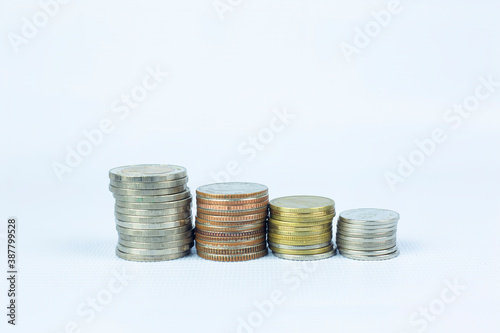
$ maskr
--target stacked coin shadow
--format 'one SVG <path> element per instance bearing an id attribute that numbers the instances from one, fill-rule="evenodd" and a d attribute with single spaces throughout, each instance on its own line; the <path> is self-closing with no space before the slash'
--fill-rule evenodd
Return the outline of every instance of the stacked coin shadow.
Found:
<path id="1" fill-rule="evenodd" d="M 114 168 L 109 172 L 110 182 L 109 188 L 116 200 L 115 207 L 115 215 L 116 227 L 119 237 L 116 254 L 120 258 L 133 261 L 160 261 L 171 260 L 183 257 L 189 254 L 194 244 L 194 233 L 191 216 L 191 207 L 192 199 L 190 191 L 187 186 L 188 180 L 186 169 L 179 166 L 170 165 L 150 164 Z"/>
<path id="2" fill-rule="evenodd" d="M 396 241 L 397 224 L 399 220 L 399 214 L 393 211 L 382 209 L 361 208 L 345 211 L 340 214 L 337 227 L 336 239 L 339 251 L 344 257 L 357 260 L 382 260 L 394 258 L 398 256 L 399 252 Z"/>
<path id="3" fill-rule="evenodd" d="M 269 199 L 268 194 L 268 188 L 264 185 L 252 183 L 231 182 L 213 184 L 202 186 L 196 190 L 197 210 L 195 234 L 197 254 L 207 260 L 231 262 L 251 260 L 267 255 L 266 232 Z"/>
<path id="4" fill-rule="evenodd" d="M 335 205 L 334 201 L 328 198 L 313 196 L 290 196 L 271 200 L 270 205 L 270 213 L 268 237 L 269 246 L 275 256 L 285 259 L 294 260 L 314 260 L 325 259 L 334 256 L 336 252 L 335 244 L 332 241 L 332 221 L 335 215 Z"/>

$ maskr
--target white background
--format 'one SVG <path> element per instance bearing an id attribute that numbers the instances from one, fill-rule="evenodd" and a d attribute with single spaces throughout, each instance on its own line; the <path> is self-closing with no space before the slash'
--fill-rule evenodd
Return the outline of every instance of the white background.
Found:
<path id="1" fill-rule="evenodd" d="M 1 143 L 2 147 L 0 206 L 2 225 L 2 271 L 5 266 L 5 226 L 8 215 L 19 218 L 19 325 L 7 332 L 63 332 L 75 322 L 81 332 L 238 332 L 239 318 L 258 317 L 256 302 L 268 301 L 274 289 L 282 292 L 286 302 L 275 306 L 271 315 L 244 332 L 417 332 L 421 327 L 410 320 L 421 307 L 436 306 L 443 311 L 426 322 L 428 332 L 497 332 L 500 327 L 499 243 L 500 91 L 499 86 L 455 129 L 443 118 L 446 111 L 475 93 L 480 76 L 500 81 L 500 3 L 492 1 L 406 1 L 388 24 L 348 61 L 339 46 L 344 42 L 353 45 L 357 30 L 374 21 L 371 12 L 387 9 L 388 1 L 237 1 L 221 20 L 211 1 L 72 1 L 59 7 L 59 11 L 16 51 L 8 37 L 22 32 L 23 22 L 41 11 L 38 1 L 1 1 L 0 8 L 1 47 L 0 76 Z M 232 264 L 210 262 L 193 255 L 176 261 L 149 264 L 125 262 L 113 255 L 117 239 L 114 225 L 113 198 L 108 189 L 108 170 L 115 166 L 146 163 L 171 163 L 187 167 L 191 189 L 215 181 L 210 174 L 220 172 L 233 159 L 240 163 L 232 181 L 253 181 L 269 185 L 271 197 L 299 194 L 324 195 L 335 199 L 337 211 L 361 207 L 396 209 L 401 215 L 398 234 L 401 257 L 387 262 L 358 262 L 338 256 L 306 267 L 310 272 L 303 276 L 304 264 L 281 260 L 270 255 L 256 261 Z M 392 191 L 384 176 L 386 172 L 397 172 L 400 156 L 407 158 L 418 148 L 414 141 L 428 139 L 435 128 L 444 129 L 447 139 Z M 75 149 L 85 138 L 81 131 L 95 129 L 104 117 L 113 120 L 114 129 L 60 181 L 53 170 L 54 162 L 65 163 L 68 146 Z M 124 120 L 112 111 L 115 101 L 142 83 L 149 66 L 170 73 Z M 285 108 L 295 117 L 250 160 L 237 147 L 268 127 L 277 110 Z M 76 312 L 90 298 L 105 294 L 109 281 L 122 269 L 135 278 L 90 320 Z M 441 295 L 454 280 L 467 287 L 443 309 L 439 308 Z M 1 278 L 2 328 L 5 332 L 6 280 Z"/>

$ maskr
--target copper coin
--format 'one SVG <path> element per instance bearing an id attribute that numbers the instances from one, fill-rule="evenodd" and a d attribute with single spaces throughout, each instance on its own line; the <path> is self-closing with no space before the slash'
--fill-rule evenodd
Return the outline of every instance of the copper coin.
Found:
<path id="1" fill-rule="evenodd" d="M 268 209 L 267 204 L 265 207 L 257 209 L 245 210 L 241 210 L 237 211 L 233 210 L 226 211 L 220 210 L 213 210 L 205 209 L 201 207 L 197 206 L 197 213 L 200 214 L 210 215 L 223 216 L 242 216 L 259 214 L 266 213 L 266 217 L 267 215 Z"/>
<path id="2" fill-rule="evenodd" d="M 196 197 L 196 200 L 198 204 L 202 204 L 223 205 L 244 205 L 248 204 L 265 202 L 269 202 L 269 198 L 268 194 L 263 196 L 254 198 L 234 199 L 211 199 L 200 197 Z"/>
<path id="3" fill-rule="evenodd" d="M 266 241 L 266 234 L 264 233 L 261 234 L 244 237 L 223 237 L 207 236 L 202 234 L 196 233 L 195 234 L 195 239 L 198 240 L 210 242 L 221 243 L 227 242 L 230 243 L 236 243 L 241 242 L 252 241 L 256 239 L 262 239 L 262 241 Z"/>
<path id="4" fill-rule="evenodd" d="M 223 255 L 204 253 L 206 252 L 197 251 L 198 255 L 202 258 L 209 260 L 215 261 L 230 262 L 245 261 L 249 260 L 256 259 L 266 256 L 268 253 L 267 249 L 266 249 L 259 252 L 247 254 L 233 255 Z"/>
<path id="5" fill-rule="evenodd" d="M 223 222 L 206 220 L 199 217 L 196 217 L 196 221 L 201 224 L 206 226 L 223 227 L 235 227 L 242 226 L 240 227 L 250 226 L 263 223 L 265 223 L 268 221 L 265 219 L 259 219 L 247 221 L 233 221 L 229 222 L 225 221 Z"/>
<path id="6" fill-rule="evenodd" d="M 197 207 L 205 210 L 222 211 L 241 211 L 256 210 L 260 209 L 267 208 L 268 204 L 268 202 L 263 202 L 259 203 L 255 203 L 243 205 L 217 205 L 197 203 Z"/>
<path id="7" fill-rule="evenodd" d="M 198 251 L 201 251 L 206 253 L 215 254 L 238 254 L 253 253 L 261 251 L 267 248 L 267 244 L 263 241 L 262 243 L 255 245 L 244 247 L 232 248 L 226 247 L 228 248 L 219 248 L 207 247 L 199 243 L 195 244 Z"/>
<path id="8" fill-rule="evenodd" d="M 235 248 L 249 246 L 259 244 L 263 242 L 265 242 L 265 237 L 260 236 L 249 240 L 245 240 L 229 241 L 228 240 L 222 241 L 211 241 L 198 238 L 199 239 L 195 239 L 197 244 L 201 244 L 205 246 L 213 247 L 230 248 Z"/>
<path id="9" fill-rule="evenodd" d="M 256 236 L 263 234 L 267 231 L 264 227 L 259 229 L 250 231 L 240 232 L 218 232 L 195 229 L 195 234 L 200 235 L 212 237 L 217 237 L 238 238 Z"/>
<path id="10" fill-rule="evenodd" d="M 196 228 L 199 230 L 211 231 L 216 232 L 239 232 L 257 230 L 264 229 L 266 228 L 266 224 L 265 222 L 261 222 L 253 224 L 240 226 L 241 225 L 232 226 L 234 225 L 226 226 L 216 226 L 203 224 L 197 221 L 196 224 Z"/>
<path id="11" fill-rule="evenodd" d="M 197 217 L 208 221 L 219 222 L 238 222 L 251 221 L 261 219 L 266 219 L 268 214 L 266 210 L 264 212 L 253 214 L 235 216 L 231 216 L 215 215 L 205 214 L 202 212 L 197 212 Z"/>
<path id="12" fill-rule="evenodd" d="M 199 187 L 196 191 L 197 196 L 202 198 L 225 199 L 231 199 L 254 198 L 263 196 L 268 194 L 268 190 L 267 186 L 255 183 L 233 182 L 226 183 L 219 183 L 206 185 Z"/>

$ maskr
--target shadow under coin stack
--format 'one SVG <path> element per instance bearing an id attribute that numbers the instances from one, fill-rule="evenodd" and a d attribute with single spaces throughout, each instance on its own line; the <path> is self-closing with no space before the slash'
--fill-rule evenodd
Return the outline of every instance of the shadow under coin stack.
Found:
<path id="1" fill-rule="evenodd" d="M 188 180 L 186 169 L 180 166 L 152 164 L 148 165 L 125 166 L 112 169 L 109 173 L 110 181 L 110 189 L 116 200 L 115 210 L 116 226 L 119 236 L 119 242 L 116 249 L 116 255 L 123 259 L 134 261 L 162 261 L 180 258 L 189 254 L 194 242 L 193 229 L 191 217 L 191 206 L 192 198 L 187 184 Z"/>
<path id="2" fill-rule="evenodd" d="M 393 211 L 382 209 L 363 208 L 345 211 L 340 214 L 337 227 L 337 243 L 340 253 L 345 257 L 358 260 L 380 260 L 391 259 L 398 256 L 399 252 L 396 242 L 397 225 L 399 218 L 399 214 Z"/>
<path id="3" fill-rule="evenodd" d="M 336 248 L 332 241 L 332 221 L 335 215 L 334 201 L 328 198 L 313 196 L 290 196 L 271 200 L 270 205 L 269 234 L 268 236 L 269 246 L 275 256 L 285 259 L 294 260 L 316 260 L 329 258 L 336 254 Z"/>
<path id="4" fill-rule="evenodd" d="M 231 182 L 229 183 L 220 183 L 202 186 L 197 189 L 197 206 L 196 229 L 195 233 L 197 253 L 201 257 L 208 260 L 232 262 L 256 259 L 267 255 L 266 232 L 269 199 L 268 194 L 268 188 L 264 185 L 252 183 Z"/>

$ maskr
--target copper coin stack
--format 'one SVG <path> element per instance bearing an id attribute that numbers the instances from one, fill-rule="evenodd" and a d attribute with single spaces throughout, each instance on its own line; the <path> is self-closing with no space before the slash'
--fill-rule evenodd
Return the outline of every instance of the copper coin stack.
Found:
<path id="1" fill-rule="evenodd" d="M 267 255 L 266 233 L 269 199 L 267 186 L 254 183 L 230 182 L 212 184 L 199 187 L 196 191 L 197 209 L 195 236 L 197 252 L 200 257 L 210 260 L 232 262 L 256 259 Z"/>

